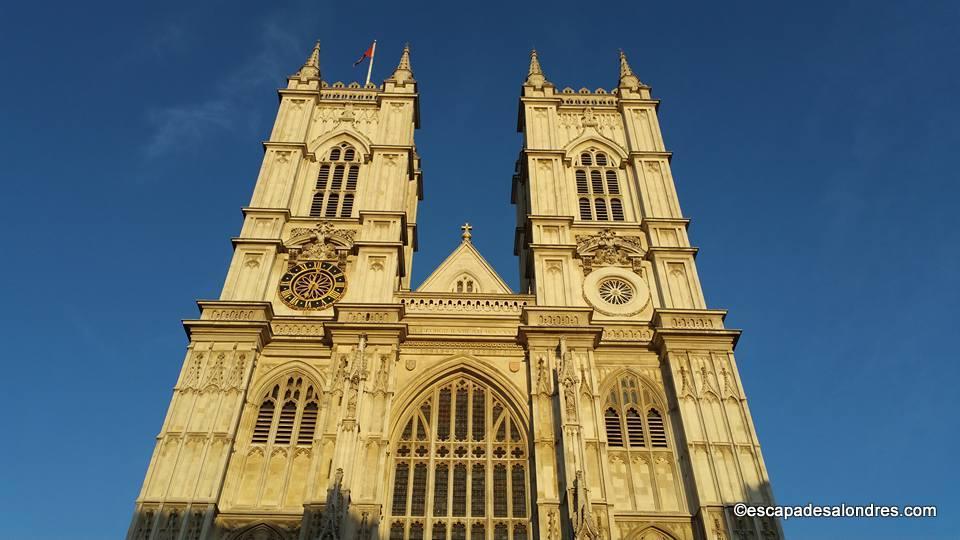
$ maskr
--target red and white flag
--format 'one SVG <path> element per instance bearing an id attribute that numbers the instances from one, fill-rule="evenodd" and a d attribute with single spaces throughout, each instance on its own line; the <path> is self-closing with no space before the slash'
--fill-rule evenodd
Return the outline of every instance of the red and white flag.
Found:
<path id="1" fill-rule="evenodd" d="M 374 46 L 372 43 L 368 49 L 364 51 L 360 58 L 354 63 L 354 67 L 360 64 L 367 58 L 372 58 L 374 53 Z"/>

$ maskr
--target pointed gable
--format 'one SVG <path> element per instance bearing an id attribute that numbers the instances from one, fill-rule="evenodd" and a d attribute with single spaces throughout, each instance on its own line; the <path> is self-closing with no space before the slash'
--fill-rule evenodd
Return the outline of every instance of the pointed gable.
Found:
<path id="1" fill-rule="evenodd" d="M 464 239 L 460 246 L 449 255 L 418 288 L 416 292 L 461 293 L 512 294 L 511 290 L 468 239 Z"/>

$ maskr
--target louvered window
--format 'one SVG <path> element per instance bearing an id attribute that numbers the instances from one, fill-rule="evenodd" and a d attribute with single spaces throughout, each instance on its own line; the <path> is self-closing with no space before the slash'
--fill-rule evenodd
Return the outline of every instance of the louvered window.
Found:
<path id="1" fill-rule="evenodd" d="M 597 198 L 595 201 L 595 213 L 597 221 L 608 221 L 608 216 L 607 209 L 605 200 L 601 198 Z"/>
<path id="2" fill-rule="evenodd" d="M 615 167 L 606 154 L 592 148 L 580 154 L 578 163 L 574 172 L 576 184 L 576 191 L 578 195 L 591 195 L 592 198 L 578 197 L 578 208 L 581 221 L 625 221 L 625 216 L 622 199 L 610 197 L 621 194 L 618 173 Z"/>
<path id="3" fill-rule="evenodd" d="M 320 166 L 314 192 L 311 199 L 310 216 L 315 217 L 335 217 L 348 218 L 352 217 L 354 204 L 360 173 L 359 155 L 353 147 L 346 143 L 342 143 L 331 149 L 326 159 Z"/>
<path id="4" fill-rule="evenodd" d="M 466 376 L 460 376 L 435 386 L 413 407 L 405 420 L 393 453 L 394 469 L 390 512 L 386 518 L 392 535 L 394 530 L 404 540 L 418 539 L 417 523 L 427 523 L 433 539 L 488 539 L 488 534 L 497 538 L 526 540 L 529 508 L 526 446 L 523 427 L 504 405 L 501 397 L 487 385 Z M 418 480 L 422 469 L 425 481 Z M 429 411 L 437 411 L 432 418 Z"/>
<path id="5" fill-rule="evenodd" d="M 608 445 L 614 447 L 623 447 L 624 445 L 622 428 L 619 415 L 615 409 L 611 408 L 605 412 L 605 424 L 608 442 Z"/>
<path id="6" fill-rule="evenodd" d="M 588 194 L 590 193 L 587 182 L 586 171 L 581 169 L 575 171 L 576 178 L 577 194 Z"/>
<path id="7" fill-rule="evenodd" d="M 580 216 L 582 220 L 591 220 L 592 218 L 591 204 L 589 198 L 579 198 L 579 204 Z"/>
<path id="8" fill-rule="evenodd" d="M 290 443 L 294 427 L 297 407 L 295 402 L 289 401 L 283 404 L 280 413 L 276 435 L 274 443 L 282 445 Z"/>
<path id="9" fill-rule="evenodd" d="M 624 221 L 624 215 L 621 200 L 616 198 L 610 199 L 612 217 L 614 221 Z"/>
<path id="10" fill-rule="evenodd" d="M 626 414 L 626 422 L 629 445 L 631 447 L 641 447 L 645 446 L 644 432 L 643 428 L 642 419 L 635 409 L 629 409 Z"/>
<path id="11" fill-rule="evenodd" d="M 271 425 L 273 420 L 275 407 L 272 398 L 267 398 L 261 405 L 256 422 L 252 439 L 252 443 L 266 443 L 269 437 Z"/>
<path id="12" fill-rule="evenodd" d="M 668 447 L 665 429 L 662 416 L 660 414 L 656 409 L 650 409 L 647 414 L 647 423 L 649 428 L 650 440 L 652 446 L 656 448 L 664 448 Z"/>
<path id="13" fill-rule="evenodd" d="M 636 375 L 625 373 L 617 378 L 606 399 L 604 418 L 608 453 L 621 455 L 620 461 L 626 468 L 644 467 L 654 459 L 665 458 L 669 461 L 675 462 L 670 446 L 661 394 L 650 385 L 641 381 Z M 646 468 L 641 468 L 638 472 L 646 475 Z M 633 459 L 639 455 L 644 459 Z"/>
<path id="14" fill-rule="evenodd" d="M 616 172 L 612 170 L 606 170 L 607 190 L 608 194 L 618 194 L 620 193 L 618 181 Z"/>
<path id="15" fill-rule="evenodd" d="M 315 432 L 318 414 L 318 406 L 316 402 L 311 402 L 306 405 L 302 414 L 299 432 L 298 434 L 297 443 L 301 445 L 311 445 Z"/>
<path id="16" fill-rule="evenodd" d="M 273 385 L 263 397 L 254 424 L 251 439 L 251 444 L 291 445 L 289 444 L 308 445 L 312 444 L 316 431 L 319 415 L 319 397 L 315 389 L 315 385 L 300 375 L 288 377 L 284 383 Z"/>

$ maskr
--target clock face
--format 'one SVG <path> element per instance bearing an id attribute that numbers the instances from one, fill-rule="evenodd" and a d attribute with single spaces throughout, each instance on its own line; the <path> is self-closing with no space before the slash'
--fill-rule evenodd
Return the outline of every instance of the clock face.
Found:
<path id="1" fill-rule="evenodd" d="M 279 295 L 283 302 L 291 308 L 300 310 L 323 309 L 338 301 L 345 294 L 346 280 L 343 271 L 335 264 L 325 261 L 306 261 L 293 266 L 281 277 L 279 287 Z"/>

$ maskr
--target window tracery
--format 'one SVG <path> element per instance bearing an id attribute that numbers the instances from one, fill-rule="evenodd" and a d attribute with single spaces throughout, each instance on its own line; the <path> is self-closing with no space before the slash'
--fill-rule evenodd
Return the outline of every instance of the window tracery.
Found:
<path id="1" fill-rule="evenodd" d="M 311 445 L 316 431 L 319 413 L 319 395 L 317 386 L 301 375 L 291 375 L 283 382 L 275 384 L 266 391 L 259 406 L 251 439 L 252 444 L 270 444 L 278 446 L 291 445 Z"/>
<path id="2" fill-rule="evenodd" d="M 580 219 L 586 221 L 625 221 L 623 206 L 620 193 L 618 173 L 614 167 L 606 153 L 595 148 L 591 148 L 586 151 L 580 153 L 577 160 L 575 172 L 575 181 L 578 198 L 578 204 Z"/>
<path id="3" fill-rule="evenodd" d="M 506 540 L 526 540 L 529 514 L 528 478 L 525 436 L 522 425 L 490 386 L 465 376 L 461 376 L 432 388 L 409 416 L 395 445 L 389 524 L 390 538 L 398 540 L 422 539 L 425 530 L 429 530 L 433 539 L 486 539 L 489 533 Z"/>
<path id="4" fill-rule="evenodd" d="M 352 217 L 353 209 L 360 169 L 359 153 L 349 143 L 342 143 L 330 149 L 326 159 L 321 163 L 312 199 L 309 216 L 314 217 L 336 217 L 347 218 Z"/>
<path id="5" fill-rule="evenodd" d="M 636 376 L 628 373 L 620 376 L 608 396 L 605 407 L 604 420 L 607 435 L 608 449 L 668 449 L 668 440 L 661 406 L 650 389 L 640 383 Z"/>

